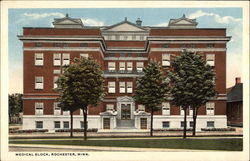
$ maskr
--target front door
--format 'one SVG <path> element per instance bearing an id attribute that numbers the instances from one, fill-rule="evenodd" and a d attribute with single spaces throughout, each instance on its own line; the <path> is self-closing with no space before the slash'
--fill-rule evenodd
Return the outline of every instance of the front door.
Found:
<path id="1" fill-rule="evenodd" d="M 131 118 L 131 104 L 121 104 L 121 119 L 126 120 L 132 119 Z"/>

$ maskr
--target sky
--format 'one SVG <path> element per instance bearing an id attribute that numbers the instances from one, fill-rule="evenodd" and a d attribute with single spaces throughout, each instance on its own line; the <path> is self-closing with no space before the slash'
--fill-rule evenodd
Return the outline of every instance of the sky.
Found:
<path id="1" fill-rule="evenodd" d="M 75 9 L 67 8 L 56 8 L 30 9 L 26 8 L 20 9 L 9 9 L 8 14 L 8 46 L 9 79 L 9 93 L 23 93 L 23 71 L 22 42 L 18 40 L 17 35 L 22 35 L 22 27 L 53 27 L 52 24 L 54 18 L 64 17 L 67 12 L 71 18 L 81 18 L 84 25 L 87 26 L 108 26 L 123 21 L 126 16 L 128 21 L 135 22 L 139 17 L 142 21 L 142 25 L 149 26 L 167 26 L 170 19 L 180 18 L 184 14 L 189 18 L 195 19 L 198 23 L 197 28 L 227 28 L 227 36 L 232 36 L 231 40 L 227 45 L 227 80 L 226 84 L 227 88 L 233 86 L 235 83 L 235 77 L 242 77 L 242 8 L 217 8 L 212 8 L 73 8 Z"/>

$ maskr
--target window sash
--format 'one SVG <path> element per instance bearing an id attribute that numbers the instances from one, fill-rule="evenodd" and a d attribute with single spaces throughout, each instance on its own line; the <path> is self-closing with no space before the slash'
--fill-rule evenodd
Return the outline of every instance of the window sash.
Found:
<path id="1" fill-rule="evenodd" d="M 215 54 L 207 54 L 206 56 L 206 60 L 208 65 L 213 66 L 215 65 Z"/>
<path id="2" fill-rule="evenodd" d="M 35 77 L 35 89 L 43 89 L 43 77 Z"/>
<path id="3" fill-rule="evenodd" d="M 43 127 L 43 121 L 36 121 L 36 128 L 38 129 L 42 129 Z"/>
<path id="4" fill-rule="evenodd" d="M 214 126 L 214 121 L 207 121 L 207 126 L 208 128 L 212 128 L 216 126 Z"/>
<path id="5" fill-rule="evenodd" d="M 124 71 L 125 69 L 125 62 L 120 62 L 119 65 L 119 69 L 120 71 Z"/>
<path id="6" fill-rule="evenodd" d="M 69 65 L 70 63 L 70 54 L 66 53 L 64 53 L 62 57 L 63 57 L 63 60 L 62 65 Z"/>
<path id="7" fill-rule="evenodd" d="M 43 53 L 35 53 L 35 65 L 40 66 L 44 65 L 43 62 Z"/>
<path id="8" fill-rule="evenodd" d="M 127 62 L 127 71 L 132 71 L 133 67 L 133 66 L 132 62 Z"/>
<path id="9" fill-rule="evenodd" d="M 113 111 L 114 109 L 114 105 L 112 104 L 107 104 L 106 107 L 106 111 Z"/>
<path id="10" fill-rule="evenodd" d="M 119 88 L 120 86 L 119 90 L 120 88 L 120 93 L 125 93 L 125 82 L 119 82 Z"/>
<path id="11" fill-rule="evenodd" d="M 115 62 L 108 62 L 108 70 L 111 71 L 115 71 L 116 69 L 115 70 L 116 66 L 115 68 Z"/>
<path id="12" fill-rule="evenodd" d="M 53 85 L 54 89 L 58 87 L 57 83 L 56 83 L 59 78 L 58 76 L 54 76 Z"/>
<path id="13" fill-rule="evenodd" d="M 61 108 L 58 106 L 59 102 L 54 102 L 54 115 L 60 115 L 61 113 Z"/>
<path id="14" fill-rule="evenodd" d="M 214 115 L 214 112 L 215 106 L 214 102 L 210 102 L 206 103 L 206 109 L 207 115 Z"/>
<path id="15" fill-rule="evenodd" d="M 60 128 L 61 123 L 59 122 L 61 121 L 54 121 L 54 128 Z"/>
<path id="16" fill-rule="evenodd" d="M 145 106 L 143 105 L 138 105 L 138 110 L 141 111 L 145 111 Z"/>
<path id="17" fill-rule="evenodd" d="M 80 56 L 80 58 L 88 58 L 89 57 L 87 53 L 81 53 Z"/>
<path id="18" fill-rule="evenodd" d="M 54 66 L 60 66 L 61 64 L 61 54 L 59 53 L 54 53 L 53 58 L 53 62 Z"/>
<path id="19" fill-rule="evenodd" d="M 165 121 L 163 122 L 162 123 L 162 128 L 169 128 L 170 126 L 170 122 L 169 121 Z"/>
<path id="20" fill-rule="evenodd" d="M 70 111 L 63 111 L 63 115 L 69 115 L 70 113 Z"/>
<path id="21" fill-rule="evenodd" d="M 108 82 L 108 93 L 115 93 L 115 82 Z"/>
<path id="22" fill-rule="evenodd" d="M 170 103 L 169 102 L 165 102 L 163 103 L 162 104 L 162 114 L 165 115 L 170 115 Z"/>
<path id="23" fill-rule="evenodd" d="M 143 70 L 144 65 L 143 62 L 138 62 L 137 61 L 136 66 L 138 72 L 142 72 Z"/>
<path id="24" fill-rule="evenodd" d="M 35 115 L 43 115 L 44 103 L 42 102 L 36 102 L 35 105 Z"/>
<path id="25" fill-rule="evenodd" d="M 133 87 L 133 86 L 132 82 L 127 82 L 127 93 L 132 93 Z"/>
<path id="26" fill-rule="evenodd" d="M 180 108 L 180 114 L 183 115 L 184 115 L 184 110 L 181 106 Z"/>
<path id="27" fill-rule="evenodd" d="M 170 66 L 170 54 L 162 54 L 162 66 Z"/>
<path id="28" fill-rule="evenodd" d="M 63 123 L 63 127 L 64 129 L 68 129 L 69 127 L 69 122 L 68 121 L 64 121 Z"/>

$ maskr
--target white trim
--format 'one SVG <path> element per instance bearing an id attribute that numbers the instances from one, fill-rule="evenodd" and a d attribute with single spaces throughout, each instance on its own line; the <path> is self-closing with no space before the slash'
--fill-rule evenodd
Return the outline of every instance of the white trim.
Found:
<path id="1" fill-rule="evenodd" d="M 204 51 L 211 52 L 222 51 L 226 51 L 226 48 L 184 48 L 191 51 Z M 151 48 L 150 51 L 167 51 L 165 52 L 170 51 L 181 51 L 184 49 L 182 48 Z"/>
<path id="2" fill-rule="evenodd" d="M 191 40 L 200 40 L 209 41 L 209 40 L 213 41 L 217 40 L 215 41 L 228 41 L 232 38 L 231 37 L 227 37 L 225 36 L 221 37 L 215 36 L 149 36 L 148 39 L 149 41 L 160 40 L 182 40 L 186 41 Z"/>
<path id="3" fill-rule="evenodd" d="M 192 44 L 196 43 L 194 44 L 200 44 L 215 43 L 221 44 L 223 43 L 227 43 L 227 41 L 212 41 L 214 40 L 208 41 L 200 41 L 192 40 L 188 40 L 184 41 L 186 40 L 180 41 L 167 40 L 165 41 L 150 41 L 150 44 L 167 44 L 165 43 L 170 44 L 179 44 L 183 43 L 190 44 L 188 43 Z"/>
<path id="4" fill-rule="evenodd" d="M 45 100 L 49 99 L 49 100 L 53 99 L 57 99 L 58 98 L 45 97 L 30 97 L 26 98 L 28 97 L 23 97 L 23 100 L 37 100 L 38 99 Z"/>
<path id="5" fill-rule="evenodd" d="M 105 57 L 104 60 L 137 60 L 142 61 L 146 61 L 149 59 L 146 57 Z"/>
<path id="6" fill-rule="evenodd" d="M 58 47 L 26 47 L 22 49 L 25 51 L 29 50 L 34 51 L 101 51 L 99 47 L 62 47 L 64 48 Z"/>
<path id="7" fill-rule="evenodd" d="M 98 40 L 104 40 L 102 36 L 92 36 L 94 37 L 89 36 L 79 37 L 80 36 L 73 37 L 75 36 L 63 37 L 61 36 L 59 37 L 55 35 L 50 35 L 49 37 L 43 36 L 18 36 L 20 40 L 40 40 L 38 41 L 43 40 L 91 40 L 95 39 L 95 41 Z"/>

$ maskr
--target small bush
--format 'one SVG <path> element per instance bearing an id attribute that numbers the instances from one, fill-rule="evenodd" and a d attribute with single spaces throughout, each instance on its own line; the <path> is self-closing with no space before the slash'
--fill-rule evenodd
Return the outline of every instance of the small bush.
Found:
<path id="1" fill-rule="evenodd" d="M 237 129 L 233 128 L 201 128 L 202 131 L 234 131 Z"/>
<path id="2" fill-rule="evenodd" d="M 70 129 L 58 129 L 56 130 L 54 131 L 56 132 L 70 132 Z M 87 129 L 87 132 L 97 132 L 98 129 L 92 128 L 94 129 Z M 73 132 L 84 132 L 84 129 L 73 129 Z"/>
<path id="3" fill-rule="evenodd" d="M 41 132 L 39 133 L 43 132 L 41 133 L 46 132 L 48 132 L 48 129 L 30 129 L 26 130 L 11 130 L 8 132 L 13 133 L 34 133 Z"/>
<path id="4" fill-rule="evenodd" d="M 158 132 L 171 131 L 182 131 L 185 129 L 181 128 L 172 128 L 168 129 L 154 129 L 154 131 Z M 187 128 L 186 131 L 192 131 L 192 128 Z"/>

